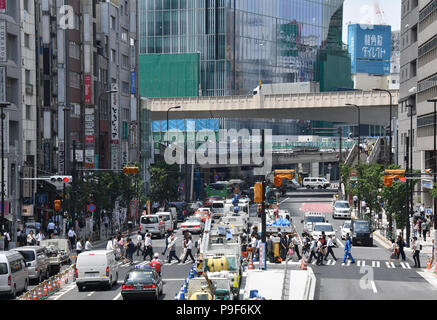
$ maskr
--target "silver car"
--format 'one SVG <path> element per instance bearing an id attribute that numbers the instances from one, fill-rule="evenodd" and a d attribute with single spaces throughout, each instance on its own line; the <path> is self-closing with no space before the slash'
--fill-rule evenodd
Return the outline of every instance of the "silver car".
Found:
<path id="1" fill-rule="evenodd" d="M 333 218 L 351 218 L 351 209 L 348 201 L 342 201 L 338 200 L 340 201 L 336 201 L 333 208 Z"/>
<path id="2" fill-rule="evenodd" d="M 346 220 L 342 226 L 341 229 L 341 239 L 344 240 L 345 240 L 347 234 L 351 235 L 351 220 Z"/>
<path id="3" fill-rule="evenodd" d="M 11 250 L 19 251 L 24 258 L 28 271 L 29 279 L 34 280 L 38 283 L 41 283 L 43 279 L 49 279 L 50 271 L 48 257 L 48 252 L 46 248 L 39 246 L 26 246 L 24 247 L 18 247 Z"/>

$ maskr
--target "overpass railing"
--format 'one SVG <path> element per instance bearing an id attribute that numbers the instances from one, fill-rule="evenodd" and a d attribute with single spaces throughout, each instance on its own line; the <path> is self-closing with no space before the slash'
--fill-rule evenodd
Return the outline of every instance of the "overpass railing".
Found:
<path id="1" fill-rule="evenodd" d="M 357 144 L 354 144 L 354 145 L 350 151 L 345 161 L 345 165 L 349 166 L 348 167 L 352 166 L 352 165 L 358 154 L 358 148 Z"/>

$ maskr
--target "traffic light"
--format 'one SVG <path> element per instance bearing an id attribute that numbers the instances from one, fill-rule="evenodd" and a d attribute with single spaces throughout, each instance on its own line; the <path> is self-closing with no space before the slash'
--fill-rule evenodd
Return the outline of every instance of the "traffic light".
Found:
<path id="1" fill-rule="evenodd" d="M 256 183 L 255 182 L 254 191 L 254 202 L 257 203 L 261 203 L 263 198 L 262 195 L 262 183 L 260 182 Z"/>
<path id="2" fill-rule="evenodd" d="M 72 181 L 72 176 L 52 176 L 49 178 L 49 182 L 58 187 L 59 187 L 63 186 L 64 182 L 66 184 L 70 184 Z"/>
<path id="3" fill-rule="evenodd" d="M 59 212 L 60 211 L 62 210 L 61 205 L 61 200 L 55 200 L 54 203 L 54 210 Z"/>
<path id="4" fill-rule="evenodd" d="M 123 168 L 123 173 L 126 174 L 132 174 L 137 175 L 139 171 L 139 168 L 135 166 L 127 166 Z"/>
<path id="5" fill-rule="evenodd" d="M 406 170 L 385 170 L 384 175 L 384 185 L 387 186 L 392 186 L 393 182 L 393 179 L 401 179 L 401 181 L 406 179 L 405 174 Z"/>

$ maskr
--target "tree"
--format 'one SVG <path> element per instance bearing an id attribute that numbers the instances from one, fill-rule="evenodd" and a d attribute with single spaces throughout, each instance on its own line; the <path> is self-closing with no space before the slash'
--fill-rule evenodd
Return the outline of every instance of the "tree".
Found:
<path id="1" fill-rule="evenodd" d="M 347 190 L 349 189 L 350 181 L 350 174 L 352 170 L 352 168 L 343 163 L 340 163 L 340 185 L 343 184 L 345 188 L 345 190 Z"/>
<path id="2" fill-rule="evenodd" d="M 178 195 L 178 184 L 179 178 L 183 177 L 179 172 L 179 168 L 177 164 L 169 165 L 164 162 L 160 162 L 150 167 L 151 183 L 150 193 L 150 197 L 151 201 L 155 201 L 161 203 L 165 201 L 169 201 L 177 199 Z"/>

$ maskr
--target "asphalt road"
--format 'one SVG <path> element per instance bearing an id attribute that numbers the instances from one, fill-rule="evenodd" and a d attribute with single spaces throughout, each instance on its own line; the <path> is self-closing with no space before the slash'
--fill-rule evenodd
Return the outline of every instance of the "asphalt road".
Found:
<path id="1" fill-rule="evenodd" d="M 344 252 L 344 241 L 340 239 L 340 227 L 343 223 L 344 219 L 333 219 L 331 214 L 327 214 L 327 219 L 337 231 L 337 247 L 333 251 L 338 260 L 334 261 L 330 256 L 324 266 L 310 265 L 317 279 L 317 283 L 315 295 L 315 300 L 379 300 L 386 299 L 390 300 L 401 299 L 436 300 L 436 289 L 417 272 L 424 270 L 412 268 L 414 264 L 410 250 L 406 248 L 407 261 L 400 264 L 394 260 L 392 265 L 388 263 L 390 253 L 376 237 L 372 247 L 353 246 L 352 251 L 356 264 L 342 263 Z M 332 201 L 325 197 L 300 197 L 296 193 L 286 198 L 282 198 L 280 208 L 289 210 L 294 223 L 299 233 L 303 232 L 303 225 L 301 221 L 304 215 L 303 209 L 309 205 L 325 207 Z M 422 266 L 426 266 L 426 257 L 422 256 L 421 260 Z M 297 257 L 293 256 L 293 261 L 297 261 Z"/>
<path id="2" fill-rule="evenodd" d="M 121 293 L 121 286 L 128 271 L 136 265 L 140 265 L 145 263 L 142 256 L 137 256 L 135 252 L 134 257 L 134 265 L 125 264 L 120 261 L 118 272 L 119 276 L 118 283 L 110 289 L 106 289 L 97 287 L 86 287 L 84 291 L 79 292 L 75 283 L 70 284 L 54 295 L 47 300 L 122 300 Z M 171 264 L 167 264 L 167 259 L 162 255 L 165 245 L 165 239 L 159 239 L 153 238 L 152 245 L 155 253 L 158 252 L 161 260 L 164 264 L 161 271 L 164 284 L 163 289 L 163 293 L 160 297 L 160 300 L 173 300 L 176 292 L 178 292 L 193 265 L 189 257 L 185 264 L 179 264 L 174 259 Z M 176 252 L 178 256 L 181 254 L 182 242 L 183 237 L 181 231 L 177 229 L 176 233 L 177 241 L 177 247 Z M 106 242 L 96 246 L 95 249 L 104 249 L 106 246 Z M 193 240 L 194 242 L 200 237 L 194 233 Z M 136 239 L 135 235 L 131 235 L 132 239 L 136 244 Z M 148 261 L 148 257 L 145 259 Z"/>

